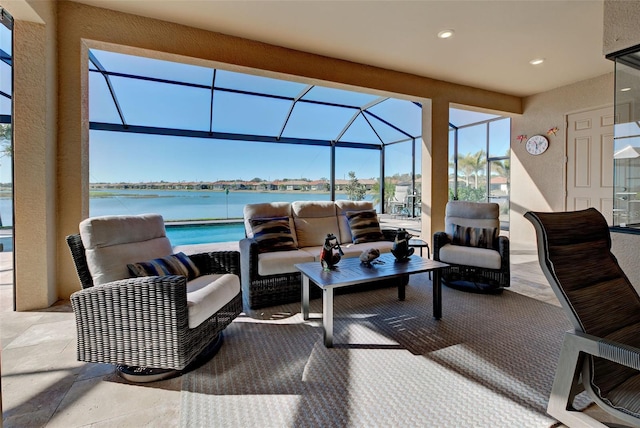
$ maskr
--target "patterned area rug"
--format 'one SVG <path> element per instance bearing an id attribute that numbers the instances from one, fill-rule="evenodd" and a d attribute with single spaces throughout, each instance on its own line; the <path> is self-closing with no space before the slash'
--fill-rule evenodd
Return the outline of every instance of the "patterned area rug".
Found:
<path id="1" fill-rule="evenodd" d="M 479 295 L 443 288 L 443 317 L 439 322 L 432 318 L 431 282 L 426 274 L 412 275 L 405 302 L 397 301 L 397 289 L 390 288 L 336 296 L 335 300 L 334 349 L 324 348 L 320 320 L 302 321 L 299 304 L 277 306 L 240 317 L 225 330 L 225 342 L 217 355 L 201 368 L 183 377 L 181 425 L 185 427 L 215 426 L 234 427 L 533 427 L 551 427 L 557 422 L 545 412 L 564 332 L 571 326 L 560 308 L 508 291 L 499 296 Z M 321 316 L 321 299 L 311 302 L 312 316 Z M 582 407 L 589 404 L 587 397 L 579 397 L 578 404 Z"/>

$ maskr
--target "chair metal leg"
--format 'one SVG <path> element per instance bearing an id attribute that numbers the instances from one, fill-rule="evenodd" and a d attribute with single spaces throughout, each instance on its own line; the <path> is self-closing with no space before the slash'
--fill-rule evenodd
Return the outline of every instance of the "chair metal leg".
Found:
<path id="1" fill-rule="evenodd" d="M 603 428 L 608 426 L 594 419 L 588 415 L 574 409 L 572 405 L 575 397 L 581 391 L 580 374 L 582 367 L 582 356 L 575 336 L 567 334 L 563 343 L 560 356 L 558 363 L 550 397 L 547 409 L 548 414 L 569 427 L 594 427 Z"/>

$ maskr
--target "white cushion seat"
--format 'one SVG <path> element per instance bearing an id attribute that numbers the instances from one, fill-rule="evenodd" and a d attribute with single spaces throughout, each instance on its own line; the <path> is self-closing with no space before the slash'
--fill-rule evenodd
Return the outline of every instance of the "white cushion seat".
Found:
<path id="1" fill-rule="evenodd" d="M 237 295 L 240 291 L 240 280 L 237 275 L 229 274 L 211 274 L 200 276 L 192 280 L 187 283 L 187 300 L 189 328 L 195 328 L 217 312 Z"/>
<path id="2" fill-rule="evenodd" d="M 301 250 L 294 250 L 290 251 L 277 251 L 258 254 L 258 273 L 262 276 L 274 275 L 288 273 L 297 272 L 294 266 L 294 264 L 314 261 L 314 256 L 308 252 Z"/>
<path id="3" fill-rule="evenodd" d="M 465 291 L 498 294 L 506 287 L 510 287 L 509 248 L 509 237 L 500 235 L 500 206 L 496 203 L 457 201 L 449 201 L 446 206 L 445 219 L 445 230 L 433 234 L 433 252 L 434 260 L 448 263 L 450 266 L 441 270 L 442 282 L 450 287 Z"/>
<path id="4" fill-rule="evenodd" d="M 136 216 L 109 216 L 89 218 L 80 223 L 80 234 L 86 249 L 87 264 L 96 286 L 118 280 L 131 277 L 126 264 L 142 262 L 170 255 L 174 251 L 166 235 L 163 218 L 155 213 Z M 237 275 L 227 274 L 216 274 L 197 277 L 187 283 L 187 302 L 190 328 L 196 327 L 219 310 L 240 292 L 240 280 Z"/>
<path id="5" fill-rule="evenodd" d="M 501 265 L 501 256 L 499 252 L 491 249 L 479 248 L 447 244 L 440 248 L 440 261 L 445 263 L 472 266 L 489 269 L 500 269 Z"/>

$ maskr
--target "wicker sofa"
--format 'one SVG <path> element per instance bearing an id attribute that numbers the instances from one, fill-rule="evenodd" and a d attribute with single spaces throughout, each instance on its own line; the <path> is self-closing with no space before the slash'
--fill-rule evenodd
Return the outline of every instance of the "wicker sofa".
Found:
<path id="1" fill-rule="evenodd" d="M 292 203 L 284 202 L 252 204 L 244 206 L 244 218 L 246 238 L 240 241 L 241 269 L 241 286 L 245 308 L 254 309 L 297 301 L 301 300 L 301 276 L 293 264 L 318 261 L 327 234 L 331 233 L 336 236 L 344 253 L 343 258 L 358 257 L 365 249 L 376 248 L 382 253 L 390 252 L 396 232 L 392 230 L 380 230 L 380 240 L 354 244 L 348 217 L 360 212 L 373 210 L 373 204 L 368 201 L 297 201 Z M 259 241 L 253 232 L 257 221 L 270 219 L 288 219 L 289 229 L 293 243 L 288 250 L 267 251 L 259 246 Z M 355 291 L 373 287 L 388 286 L 398 284 L 386 280 L 364 286 L 346 287 L 346 291 Z M 318 297 L 320 293 L 319 287 L 311 287 L 311 297 Z"/>

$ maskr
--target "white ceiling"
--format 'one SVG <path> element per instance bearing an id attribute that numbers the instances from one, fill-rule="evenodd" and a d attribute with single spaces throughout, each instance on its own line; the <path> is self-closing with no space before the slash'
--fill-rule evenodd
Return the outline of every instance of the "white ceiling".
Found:
<path id="1" fill-rule="evenodd" d="M 299 50 L 519 96 L 525 96 L 545 91 L 613 71 L 613 62 L 605 59 L 602 50 L 603 26 L 603 0 L 456 1 L 235 1 L 179 0 L 172 1 L 74 0 L 81 3 L 159 19 Z M 455 29 L 455 37 L 445 40 L 437 39 L 436 34 L 443 29 Z M 543 65 L 531 66 L 528 61 L 540 57 L 545 58 Z"/>

